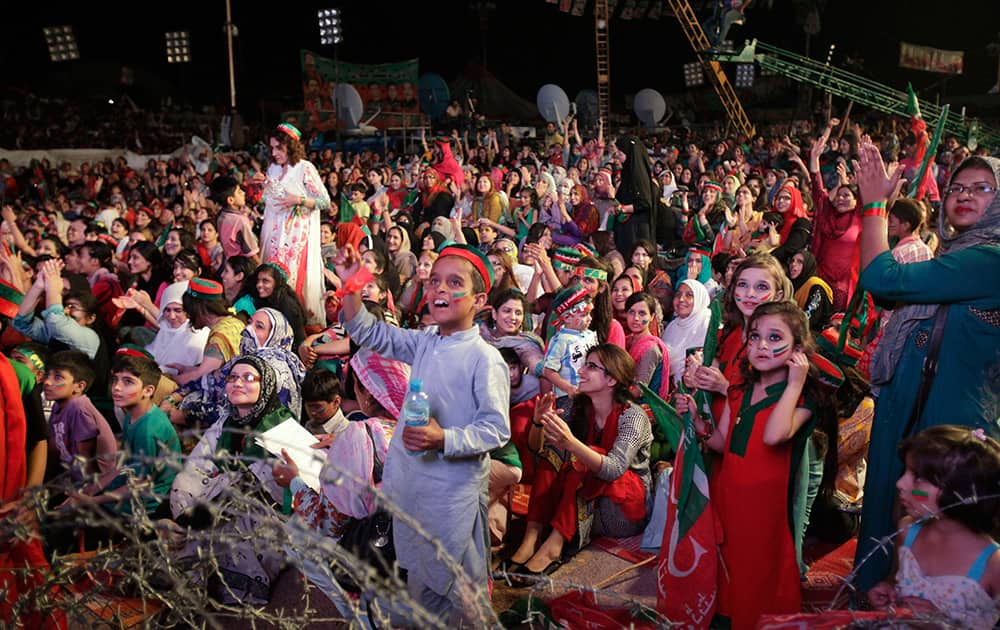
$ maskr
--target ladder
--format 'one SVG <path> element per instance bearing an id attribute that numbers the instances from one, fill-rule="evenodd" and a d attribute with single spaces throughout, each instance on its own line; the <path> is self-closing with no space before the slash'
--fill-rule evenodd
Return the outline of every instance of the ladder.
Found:
<path id="1" fill-rule="evenodd" d="M 678 20 L 684 33 L 709 77 L 717 94 L 725 109 L 730 122 L 737 131 L 752 139 L 755 134 L 755 128 L 745 111 L 731 83 L 728 79 L 720 62 L 707 57 L 705 53 L 711 46 L 688 0 L 666 0 Z"/>
<path id="2" fill-rule="evenodd" d="M 906 93 L 876 82 L 870 79 L 776 47 L 754 39 L 738 53 L 718 52 L 712 55 L 716 62 L 758 63 L 761 68 L 798 82 L 803 83 L 883 112 L 908 118 Z M 965 119 L 960 113 L 947 112 L 944 131 L 965 139 L 972 130 L 972 121 Z M 922 115 L 931 127 L 946 110 L 937 104 L 920 99 L 919 104 Z M 1000 131 L 979 125 L 977 132 L 978 140 L 1000 145 Z"/>
<path id="3" fill-rule="evenodd" d="M 596 0 L 594 12 L 595 21 L 596 54 L 597 76 L 598 111 L 599 119 L 607 130 L 610 122 L 609 118 L 610 110 L 610 78 L 609 45 L 608 35 L 610 24 L 608 5 L 608 0 Z"/>

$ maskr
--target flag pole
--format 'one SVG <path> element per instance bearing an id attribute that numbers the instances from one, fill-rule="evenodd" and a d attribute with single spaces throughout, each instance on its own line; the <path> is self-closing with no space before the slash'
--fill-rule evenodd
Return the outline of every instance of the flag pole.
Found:
<path id="1" fill-rule="evenodd" d="M 950 104 L 945 104 L 942 108 L 941 115 L 938 121 L 933 138 L 928 146 L 916 177 L 911 184 L 907 197 L 913 198 L 917 193 L 928 169 L 930 160 L 940 140 L 943 130 L 950 108 Z"/>

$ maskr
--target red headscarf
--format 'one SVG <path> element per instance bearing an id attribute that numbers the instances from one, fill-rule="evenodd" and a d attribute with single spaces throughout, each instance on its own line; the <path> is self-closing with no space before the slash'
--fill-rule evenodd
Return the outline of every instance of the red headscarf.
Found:
<path id="1" fill-rule="evenodd" d="M 443 177 L 448 176 L 460 188 L 464 182 L 464 172 L 453 155 L 449 141 L 446 139 L 438 139 L 437 142 L 442 154 L 442 158 L 440 162 L 434 166 L 435 170 Z"/>
<path id="2" fill-rule="evenodd" d="M 591 235 L 599 227 L 600 221 L 600 216 L 598 211 L 591 201 L 586 187 L 578 184 L 572 188 L 579 194 L 581 202 L 573 207 L 573 220 L 579 228 L 582 236 L 585 238 Z"/>
<path id="3" fill-rule="evenodd" d="M 797 219 L 808 217 L 800 191 L 791 183 L 784 183 L 775 196 L 775 199 L 783 191 L 787 190 L 791 196 L 791 204 L 788 210 L 782 214 L 784 221 L 781 231 L 781 242 L 784 243 L 789 236 L 793 226 Z M 775 212 L 777 210 L 775 201 Z"/>
<path id="4" fill-rule="evenodd" d="M 448 193 L 446 186 L 442 182 L 442 174 L 435 168 L 429 168 L 424 172 L 428 172 L 435 178 L 435 183 L 430 187 L 426 189 L 420 188 L 422 208 L 428 208 L 433 202 L 433 200 L 436 195 L 443 192 Z"/>

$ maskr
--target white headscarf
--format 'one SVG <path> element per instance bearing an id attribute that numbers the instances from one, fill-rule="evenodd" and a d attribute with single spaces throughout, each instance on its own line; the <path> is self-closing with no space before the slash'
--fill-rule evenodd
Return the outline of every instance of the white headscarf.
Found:
<path id="1" fill-rule="evenodd" d="M 689 348 L 699 347 L 703 345 L 711 317 L 711 312 L 709 308 L 710 300 L 708 291 L 702 283 L 693 279 L 686 279 L 679 284 L 689 286 L 694 296 L 692 311 L 689 316 L 683 318 L 675 317 L 664 330 L 662 338 L 667 347 L 670 361 L 670 373 L 676 383 L 680 381 L 684 371 L 686 352 Z"/>
<path id="2" fill-rule="evenodd" d="M 155 338 L 146 348 L 153 356 L 164 372 L 168 374 L 176 374 L 176 370 L 166 367 L 170 363 L 188 366 L 194 366 L 201 362 L 210 331 L 207 327 L 193 331 L 189 319 L 177 328 L 171 328 L 163 315 L 163 310 L 170 304 L 182 304 L 182 297 L 188 286 L 188 281 L 171 284 L 165 288 L 161 297 L 161 313 L 158 320 L 159 330 Z"/>

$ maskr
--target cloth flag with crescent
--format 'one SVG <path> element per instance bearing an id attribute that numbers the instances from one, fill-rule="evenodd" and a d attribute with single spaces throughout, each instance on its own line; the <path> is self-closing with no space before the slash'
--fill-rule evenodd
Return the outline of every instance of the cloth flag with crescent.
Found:
<path id="1" fill-rule="evenodd" d="M 684 418 L 684 428 L 676 455 L 671 483 L 663 541 L 657 561 L 657 581 L 658 587 L 657 610 L 682 628 L 707 629 L 715 614 L 719 570 L 718 531 L 710 500 L 708 476 L 690 413 Z"/>

